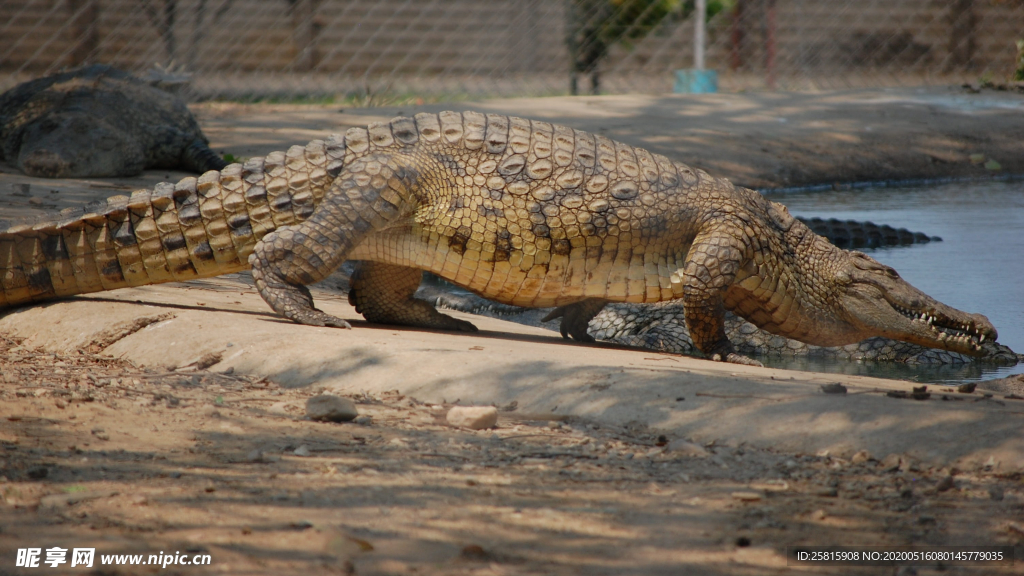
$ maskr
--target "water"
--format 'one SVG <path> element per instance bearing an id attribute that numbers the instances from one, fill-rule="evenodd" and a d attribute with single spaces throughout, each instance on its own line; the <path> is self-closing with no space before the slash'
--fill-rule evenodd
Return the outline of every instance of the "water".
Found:
<path id="1" fill-rule="evenodd" d="M 999 334 L 999 341 L 1019 354 L 1024 352 L 1024 181 L 943 184 L 924 187 L 893 187 L 839 191 L 789 192 L 770 193 L 766 196 L 787 206 L 792 214 L 800 216 L 864 220 L 942 237 L 943 241 L 920 245 L 864 250 L 874 258 L 896 269 L 902 277 L 921 290 L 946 304 L 965 311 L 984 314 L 993 322 Z M 966 368 L 909 366 L 879 363 L 838 363 L 784 360 L 769 361 L 779 367 L 911 379 L 925 382 L 988 379 L 1024 372 L 1024 363 L 1011 367 L 973 366 Z"/>

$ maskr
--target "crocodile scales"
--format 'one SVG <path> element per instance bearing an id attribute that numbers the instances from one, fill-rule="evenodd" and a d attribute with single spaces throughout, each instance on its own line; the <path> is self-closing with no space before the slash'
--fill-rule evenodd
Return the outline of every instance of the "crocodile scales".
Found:
<path id="1" fill-rule="evenodd" d="M 934 300 L 867 255 L 835 247 L 760 194 L 644 150 L 570 128 L 517 118 L 468 112 L 445 112 L 397 118 L 207 173 L 109 200 L 106 206 L 0 232 L 0 266 L 4 306 L 81 293 L 218 275 L 251 267 L 259 293 L 275 312 L 304 325 L 349 327 L 347 322 L 316 309 L 306 285 L 322 280 L 347 259 L 361 261 L 352 278 L 350 301 L 368 321 L 471 332 L 473 324 L 447 316 L 413 296 L 424 269 L 491 300 L 525 307 L 556 307 L 563 334 L 588 342 L 587 324 L 607 302 L 645 303 L 683 299 L 686 323 L 695 346 L 712 359 L 755 364 L 737 352 L 724 333 L 724 315 L 727 308 L 767 331 L 817 345 L 844 345 L 877 335 L 974 355 L 998 334 L 985 316 L 962 312 Z"/>

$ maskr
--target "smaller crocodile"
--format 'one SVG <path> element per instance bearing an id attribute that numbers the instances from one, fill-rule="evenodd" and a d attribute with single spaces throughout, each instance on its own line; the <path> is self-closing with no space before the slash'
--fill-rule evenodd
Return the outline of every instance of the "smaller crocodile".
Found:
<path id="1" fill-rule="evenodd" d="M 23 83 L 0 95 L 0 160 L 6 160 L 28 175 L 47 178 L 120 177 L 137 175 L 147 168 L 173 168 L 199 173 L 223 168 L 227 163 L 210 149 L 207 140 L 187 106 L 177 97 L 125 72 L 106 65 L 90 65 Z"/>

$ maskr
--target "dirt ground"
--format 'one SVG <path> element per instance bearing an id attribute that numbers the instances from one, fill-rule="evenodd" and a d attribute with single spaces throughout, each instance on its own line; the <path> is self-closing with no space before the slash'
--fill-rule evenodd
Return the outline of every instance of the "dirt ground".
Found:
<path id="1" fill-rule="evenodd" d="M 477 431 L 448 427 L 443 418 L 449 406 L 424 403 L 397 393 L 351 395 L 361 415 L 357 423 L 316 423 L 305 418 L 305 400 L 322 392 L 316 387 L 284 389 L 269 379 L 185 368 L 168 372 L 89 352 L 55 354 L 0 337 L 1 400 L 5 415 L 0 421 L 0 573 L 187 574 L 505 574 L 568 575 L 615 574 L 914 574 L 911 568 L 787 567 L 787 545 L 1014 545 L 1019 559 L 1024 541 L 1024 488 L 1020 471 L 928 467 L 907 459 L 782 453 L 736 445 L 701 445 L 664 437 L 642 425 L 618 427 L 582 419 L 502 412 L 497 428 Z M 95 569 L 13 568 L 16 548 L 96 548 Z M 99 566 L 102 555 L 160 554 L 210 555 L 210 566 Z M 1021 573 L 1020 566 L 917 568 L 915 573 L 972 574 Z"/>
<path id="2" fill-rule="evenodd" d="M 808 453 L 667 433 L 653 423 L 536 412 L 503 403 L 497 427 L 478 431 L 448 427 L 444 417 L 454 401 L 433 403 L 401 392 L 344 392 L 361 414 L 355 422 L 327 423 L 306 419 L 306 400 L 328 390 L 312 378 L 300 386 L 278 374 L 224 368 L 217 357 L 171 366 L 134 364 L 129 354 L 115 358 L 100 339 L 73 348 L 39 348 L 21 335 L 0 333 L 0 574 L 326 574 L 521 575 L 1004 574 L 1024 574 L 1024 469 L 990 461 L 959 467 L 890 454 Z M 871 179 L 1024 174 L 1024 97 L 1007 94 L 968 95 L 952 89 L 941 92 L 876 91 L 817 95 L 724 95 L 691 99 L 626 97 L 483 102 L 469 107 L 557 121 L 637 144 L 755 187 Z M 216 148 L 245 158 L 371 120 L 452 106 L 375 110 L 206 104 L 197 110 Z M 1014 546 L 1014 566 L 851 567 L 787 565 L 787 546 L 848 546 L 892 545 Z M 0 175 L 0 205 L 6 218 L 77 204 L 184 174 L 151 172 L 140 178 L 90 182 L 33 180 L 5 169 Z M 134 555 L 210 556 L 210 565 L 103 565 L 101 555 Z M 16 568 L 18 548 L 67 548 L 68 562 L 58 567 Z M 93 568 L 69 567 L 73 548 L 96 548 Z M 607 348 L 567 347 L 573 356 L 607 355 Z M 1009 408 L 993 417 L 1020 419 L 1013 400 L 994 398 Z M 396 382 L 417 375 L 417 364 L 395 370 Z M 64 327 L 70 340 L 80 332 L 72 313 Z M 709 363 L 709 368 L 743 379 L 747 373 Z M 207 298 L 190 305 L 201 313 Z M 854 377 L 832 376 L 848 385 Z"/>

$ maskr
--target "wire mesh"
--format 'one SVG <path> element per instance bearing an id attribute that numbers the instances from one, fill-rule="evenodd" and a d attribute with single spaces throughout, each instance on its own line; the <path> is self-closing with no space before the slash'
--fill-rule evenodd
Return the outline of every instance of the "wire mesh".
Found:
<path id="1" fill-rule="evenodd" d="M 346 99 L 365 106 L 414 99 L 426 100 L 577 93 L 661 93 L 673 90 L 673 72 L 693 66 L 694 0 L 173 0 L 5 0 L 0 3 L 0 91 L 31 78 L 76 65 L 101 62 L 177 84 L 190 99 Z M 1009 78 L 1014 72 L 1018 39 L 1024 36 L 1024 0 L 709 0 L 707 64 L 719 73 L 721 90 L 779 89 L 802 90 L 932 84 Z"/>

